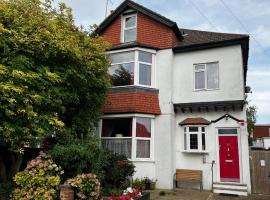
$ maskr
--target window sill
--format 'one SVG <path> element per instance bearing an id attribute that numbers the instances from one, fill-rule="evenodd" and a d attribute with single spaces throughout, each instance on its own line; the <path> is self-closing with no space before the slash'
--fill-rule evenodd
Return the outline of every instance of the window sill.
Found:
<path id="1" fill-rule="evenodd" d="M 126 85 L 118 86 L 114 86 L 110 87 L 113 89 L 114 88 L 119 88 L 134 87 L 149 88 L 154 89 L 158 89 L 156 87 L 147 85 L 136 84 L 134 85 Z"/>
<path id="2" fill-rule="evenodd" d="M 198 154 L 209 154 L 209 151 L 205 151 L 193 150 L 183 150 L 180 152 L 185 153 Z"/>
<path id="3" fill-rule="evenodd" d="M 130 158 L 130 161 L 135 162 L 140 162 L 140 163 L 144 162 L 151 163 L 155 163 L 155 161 L 151 159 L 135 159 L 131 160 Z"/>
<path id="4" fill-rule="evenodd" d="M 207 91 L 211 91 L 220 90 L 220 88 L 216 88 L 214 89 L 194 89 L 193 92 Z"/>

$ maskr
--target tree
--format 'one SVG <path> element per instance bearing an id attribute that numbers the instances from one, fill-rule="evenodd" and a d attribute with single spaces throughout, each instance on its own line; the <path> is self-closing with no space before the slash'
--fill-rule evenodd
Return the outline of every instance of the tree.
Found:
<path id="1" fill-rule="evenodd" d="M 24 147 L 33 145 L 46 137 L 54 135 L 61 139 L 62 135 L 69 135 L 81 139 L 87 138 L 90 134 L 98 116 L 110 83 L 107 73 L 108 60 L 105 51 L 108 47 L 107 43 L 98 37 L 90 37 L 90 33 L 86 29 L 75 27 L 71 9 L 61 2 L 58 7 L 54 8 L 51 0 L 0 0 L 0 117 L 0 137 L 10 150 L 9 161 L 13 164 L 7 165 L 1 154 L 0 159 L 0 180 L 4 181 L 13 176 L 19 168 Z"/>
<path id="2" fill-rule="evenodd" d="M 246 113 L 247 111 L 247 126 L 249 137 L 249 143 L 253 142 L 251 140 L 251 136 L 253 133 L 255 127 L 257 116 L 257 107 L 254 105 L 250 105 L 252 106 L 248 106 Z"/>

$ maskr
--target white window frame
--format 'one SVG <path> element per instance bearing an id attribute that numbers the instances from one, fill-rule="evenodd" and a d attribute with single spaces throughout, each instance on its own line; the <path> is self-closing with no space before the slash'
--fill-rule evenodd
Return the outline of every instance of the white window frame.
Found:
<path id="1" fill-rule="evenodd" d="M 193 79 L 194 91 L 207 91 L 216 90 L 220 89 L 220 75 L 219 70 L 220 72 L 219 62 L 217 61 L 213 61 L 215 62 L 201 63 L 197 63 L 193 65 Z M 217 88 L 213 88 L 209 89 L 207 83 L 208 79 L 207 74 L 207 66 L 208 64 L 212 64 L 213 63 L 217 63 L 218 67 L 218 86 Z M 204 72 L 205 86 L 204 88 L 197 89 L 195 88 L 196 80 L 196 75 L 195 77 L 196 72 Z M 196 70 L 196 66 L 199 65 L 204 65 L 204 69 Z"/>
<path id="2" fill-rule="evenodd" d="M 184 140 L 183 147 L 183 152 L 190 153 L 208 153 L 207 148 L 207 133 L 206 126 L 202 125 L 185 125 L 187 126 L 183 126 L 183 142 Z M 190 149 L 190 135 L 192 134 L 196 134 L 198 139 L 198 149 Z M 202 146 L 202 134 L 206 135 L 205 136 L 205 148 L 203 151 Z M 189 127 L 198 127 L 198 132 L 191 132 L 189 131 Z M 202 127 L 204 127 L 204 132 L 202 131 Z M 185 148 L 186 145 L 186 150 Z"/>
<path id="3" fill-rule="evenodd" d="M 125 40 L 125 30 L 128 30 L 136 28 L 135 29 L 135 38 L 134 42 L 135 41 L 137 40 L 137 14 L 131 14 L 129 15 L 123 15 L 121 21 L 122 22 L 121 29 L 122 29 L 121 32 L 121 43 L 126 43 Z M 135 16 L 135 26 L 126 28 L 125 26 L 126 22 L 126 18 L 132 17 Z M 129 42 L 133 42 L 134 41 L 129 41 Z"/>
<path id="4" fill-rule="evenodd" d="M 103 115 L 100 120 L 99 125 L 100 126 L 99 133 L 100 139 L 105 138 L 103 139 L 109 138 L 113 138 L 111 137 L 102 137 L 102 119 L 106 119 L 125 118 L 132 118 L 132 137 L 123 137 L 126 138 L 132 138 L 132 141 L 131 158 L 128 160 L 133 161 L 143 161 L 154 162 L 154 120 L 155 116 L 154 115 L 142 114 L 117 114 L 115 115 Z M 136 118 L 138 118 L 139 117 L 146 118 L 150 118 L 151 120 L 151 136 L 150 138 L 140 137 L 136 137 Z M 138 138 L 140 140 L 150 140 L 150 158 L 137 158 L 136 155 L 137 146 L 137 142 Z"/>
<path id="5" fill-rule="evenodd" d="M 139 86 L 152 88 L 155 88 L 156 86 L 156 50 L 152 50 L 143 48 L 129 48 L 131 49 L 127 49 L 112 51 L 108 51 L 107 53 L 108 55 L 113 54 L 128 52 L 135 51 L 135 60 L 130 62 L 134 62 L 134 84 L 132 85 L 114 86 L 111 87 L 114 88 L 122 87 Z M 140 63 L 148 65 L 151 65 L 151 85 L 147 85 L 139 84 L 139 65 Z M 139 60 L 139 51 L 147 52 L 152 54 L 152 64 L 140 61 Z M 127 63 L 131 63 L 129 62 L 124 62 L 120 63 L 115 63 L 112 65 Z"/>

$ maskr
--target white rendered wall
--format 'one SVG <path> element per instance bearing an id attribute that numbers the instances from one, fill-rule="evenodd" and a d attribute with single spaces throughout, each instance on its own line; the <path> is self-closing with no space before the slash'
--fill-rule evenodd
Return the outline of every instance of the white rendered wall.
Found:
<path id="1" fill-rule="evenodd" d="M 173 103 L 180 103 L 202 102 L 213 101 L 238 100 L 244 99 L 244 94 L 243 69 L 241 48 L 240 44 L 235 46 L 232 46 L 219 48 L 215 48 L 206 50 L 194 51 L 183 53 L 179 53 L 175 54 L 173 68 L 174 71 L 173 76 L 174 81 L 173 88 Z M 219 89 L 208 91 L 194 91 L 194 64 L 203 63 L 216 62 L 217 60 L 219 63 Z"/>
<path id="2" fill-rule="evenodd" d="M 176 135 L 175 139 L 176 147 L 176 163 L 175 168 L 184 169 L 192 169 L 203 170 L 203 185 L 204 189 L 212 190 L 211 189 L 212 186 L 211 163 L 213 159 L 215 161 L 213 177 L 215 183 L 220 181 L 219 166 L 219 153 L 218 134 L 217 132 L 218 128 L 238 128 L 238 140 L 240 172 L 240 183 L 247 184 L 249 193 L 251 192 L 250 180 L 249 167 L 249 159 L 248 140 L 247 127 L 239 125 L 237 122 L 229 118 L 226 120 L 225 118 L 216 123 L 211 124 L 206 127 L 206 148 L 207 154 L 203 154 L 191 153 L 183 152 L 184 146 L 184 131 L 183 127 L 179 126 L 178 123 L 189 117 L 202 117 L 210 121 L 215 120 L 225 114 L 228 113 L 235 117 L 239 119 L 246 119 L 245 112 L 243 111 L 231 111 L 227 112 L 221 111 L 212 111 L 208 112 L 204 112 L 182 113 L 180 112 L 176 114 Z M 206 158 L 206 163 L 203 163 L 203 156 L 207 157 Z"/>

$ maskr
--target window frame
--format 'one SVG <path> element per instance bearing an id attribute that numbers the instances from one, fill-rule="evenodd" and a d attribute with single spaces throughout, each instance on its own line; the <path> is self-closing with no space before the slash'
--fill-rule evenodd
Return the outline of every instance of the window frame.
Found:
<path id="1" fill-rule="evenodd" d="M 130 49 L 125 49 L 112 51 L 108 51 L 107 53 L 110 57 L 111 54 L 123 53 L 126 52 L 130 52 L 134 51 L 135 55 L 135 57 L 134 61 L 118 63 L 113 63 L 113 65 L 120 64 L 129 63 L 134 62 L 134 78 L 133 76 L 134 81 L 133 85 L 132 85 L 112 86 L 112 88 L 122 87 L 139 86 L 151 88 L 155 88 L 156 86 L 156 50 L 147 49 L 143 48 L 128 48 Z M 139 83 L 139 67 L 140 63 L 142 64 L 151 65 L 151 85 L 144 85 Z M 147 52 L 152 54 L 152 62 L 151 64 L 146 62 L 140 61 L 139 60 L 139 51 Z M 111 64 L 110 66 L 112 66 Z"/>
<path id="2" fill-rule="evenodd" d="M 206 126 L 204 125 L 185 125 L 187 126 L 183 126 L 183 152 L 190 153 L 208 153 L 207 142 L 207 133 Z M 191 134 L 196 134 L 198 139 L 197 141 L 198 143 L 198 148 L 196 149 L 190 149 L 190 135 L 193 135 Z M 191 127 L 198 127 L 198 131 L 192 132 L 189 131 L 190 126 Z M 204 133 L 205 141 L 205 149 L 203 149 L 202 140 L 202 136 Z M 202 128 L 204 128 L 204 131 L 202 131 Z"/>
<path id="3" fill-rule="evenodd" d="M 127 158 L 131 161 L 143 161 L 154 162 L 154 121 L 155 117 L 154 115 L 142 114 L 117 114 L 115 115 L 103 115 L 100 120 L 99 123 L 99 131 L 100 143 L 102 138 L 104 138 L 105 139 L 109 137 L 102 137 L 102 120 L 105 119 L 125 118 L 132 118 L 132 137 L 122 137 L 125 139 L 130 138 L 132 139 L 131 152 L 131 158 Z M 147 118 L 151 119 L 151 137 L 149 138 L 141 137 L 137 137 L 136 134 L 136 122 L 137 122 L 136 118 Z M 150 140 L 150 157 L 148 158 L 137 158 L 137 140 Z M 108 138 L 112 138 L 114 137 L 110 137 Z"/>
<path id="4" fill-rule="evenodd" d="M 193 64 L 193 87 L 194 91 L 204 91 L 219 90 L 220 88 L 220 72 L 219 61 L 212 61 L 214 62 L 200 63 Z M 210 64 L 214 64 L 212 63 L 216 63 L 218 67 L 218 87 L 216 88 L 211 88 L 209 89 L 207 84 L 208 80 L 207 69 L 208 68 L 207 65 Z M 202 88 L 196 89 L 196 75 L 195 77 L 196 72 L 204 72 L 204 88 Z M 204 65 L 204 70 L 196 70 L 196 66 L 199 65 Z"/>
<path id="5" fill-rule="evenodd" d="M 121 43 L 126 43 L 133 42 L 137 40 L 137 14 L 130 14 L 128 15 L 122 15 L 121 23 L 122 21 L 121 30 Z M 135 29 L 135 39 L 132 41 L 125 42 L 125 31 L 128 30 L 132 30 L 130 29 Z M 135 26 L 126 28 L 125 26 L 126 24 L 126 18 L 132 17 L 134 16 L 135 18 Z"/>

